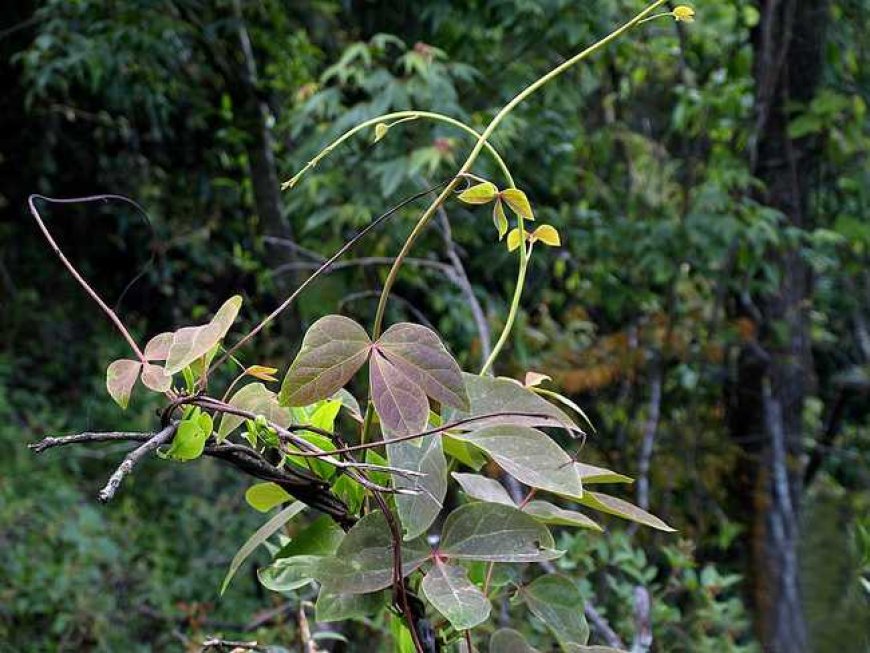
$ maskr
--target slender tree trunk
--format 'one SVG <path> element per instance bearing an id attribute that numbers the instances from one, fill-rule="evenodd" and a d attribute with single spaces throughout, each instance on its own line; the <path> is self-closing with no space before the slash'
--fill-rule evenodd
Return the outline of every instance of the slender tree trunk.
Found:
<path id="1" fill-rule="evenodd" d="M 807 627 L 801 604 L 798 557 L 802 471 L 802 415 L 804 400 L 813 374 L 807 313 L 811 287 L 810 271 L 795 245 L 785 244 L 767 257 L 778 273 L 777 288 L 744 303 L 744 312 L 755 324 L 754 336 L 748 338 L 737 360 L 736 385 L 729 404 L 731 433 L 744 452 L 745 461 L 735 485 L 749 527 L 748 572 L 757 632 L 766 653 L 806 653 L 808 649 Z M 749 156 L 753 173 L 766 184 L 758 199 L 783 214 L 787 227 L 809 229 L 808 202 L 817 155 L 812 139 L 796 141 L 788 137 L 789 105 L 810 100 L 819 86 L 822 64 L 821 54 L 828 11 L 828 0 L 759 0 L 761 19 L 754 33 L 756 97 L 756 122 Z"/>

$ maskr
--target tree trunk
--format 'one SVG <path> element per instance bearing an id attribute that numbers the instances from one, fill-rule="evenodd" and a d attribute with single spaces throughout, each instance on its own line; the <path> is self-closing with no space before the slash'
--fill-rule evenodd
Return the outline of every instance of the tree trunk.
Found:
<path id="1" fill-rule="evenodd" d="M 807 310 L 811 289 L 810 271 L 794 244 L 785 244 L 767 256 L 779 275 L 776 288 L 743 306 L 754 323 L 754 337 L 748 338 L 737 360 L 736 384 L 729 403 L 729 426 L 746 459 L 736 483 L 736 501 L 742 506 L 749 529 L 748 576 L 759 639 L 767 653 L 805 653 L 808 649 L 807 629 L 800 598 L 798 557 L 802 450 L 802 410 L 809 380 L 813 378 Z M 810 227 L 807 213 L 809 193 L 818 156 L 812 139 L 791 140 L 787 132 L 790 103 L 809 101 L 816 92 L 821 76 L 823 43 L 828 12 L 828 0 L 760 0 L 761 19 L 753 34 L 756 90 L 756 122 L 749 156 L 753 172 L 766 186 L 757 199 L 785 215 L 785 225 L 802 230 Z"/>

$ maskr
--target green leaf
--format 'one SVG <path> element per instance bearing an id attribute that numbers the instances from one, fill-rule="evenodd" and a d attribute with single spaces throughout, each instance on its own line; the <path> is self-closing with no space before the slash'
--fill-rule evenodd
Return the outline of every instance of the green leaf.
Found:
<path id="1" fill-rule="evenodd" d="M 199 421 L 200 414 L 195 412 L 192 416 L 180 422 L 170 447 L 162 453 L 162 457 L 172 460 L 183 462 L 194 460 L 200 457 L 204 449 L 206 440 L 212 431 L 206 428 L 208 423 Z"/>
<path id="2" fill-rule="evenodd" d="M 334 430 L 335 421 L 342 406 L 341 400 L 335 399 L 331 399 L 325 401 L 316 408 L 309 421 L 312 426 L 319 429 L 330 432 Z"/>
<path id="3" fill-rule="evenodd" d="M 485 455 L 478 449 L 466 442 L 458 440 L 445 434 L 442 434 L 442 446 L 445 454 L 449 455 L 468 467 L 476 471 L 480 470 L 487 462 Z"/>
<path id="4" fill-rule="evenodd" d="M 417 650 L 410 632 L 404 619 L 401 615 L 391 613 L 389 619 L 393 653 L 416 653 Z"/>
<path id="5" fill-rule="evenodd" d="M 286 457 L 287 460 L 303 468 L 307 467 L 311 469 L 316 475 L 325 480 L 329 480 L 335 476 L 336 472 L 335 466 L 311 456 L 295 456 L 289 453 Z M 324 451 L 332 451 L 336 449 L 335 444 L 329 439 L 321 435 L 308 432 L 296 433 L 299 438 L 306 441 Z M 291 449 L 296 450 L 295 446 Z"/>
<path id="6" fill-rule="evenodd" d="M 275 559 L 295 556 L 308 555 L 326 556 L 334 554 L 344 537 L 345 533 L 329 516 L 322 515 L 293 536 L 292 540 L 275 554 Z"/>
<path id="7" fill-rule="evenodd" d="M 463 202 L 469 204 L 478 205 L 487 204 L 498 196 L 498 189 L 492 182 L 484 182 L 472 186 L 460 193 L 458 199 Z"/>
<path id="8" fill-rule="evenodd" d="M 534 427 L 562 427 L 574 434 L 582 432 L 566 413 L 512 379 L 485 377 L 469 374 L 463 375 L 471 409 L 467 411 L 446 408 L 443 417 L 444 424 L 472 417 L 507 412 L 527 413 L 527 415 L 502 415 L 473 421 L 457 428 L 464 431 L 474 431 L 491 425 L 512 424 Z"/>
<path id="9" fill-rule="evenodd" d="M 575 468 L 584 485 L 608 483 L 634 483 L 632 478 L 607 469 L 577 462 Z"/>
<path id="10" fill-rule="evenodd" d="M 305 406 L 330 397 L 342 388 L 368 359 L 371 342 L 365 330 L 351 319 L 337 315 L 330 315 L 320 319 L 311 326 L 304 337 L 301 348 L 284 379 L 279 396 L 280 403 L 284 406 Z"/>
<path id="11" fill-rule="evenodd" d="M 579 512 L 563 509 L 547 501 L 534 500 L 523 506 L 522 510 L 544 523 L 554 525 L 577 526 L 599 531 L 603 531 L 602 527 L 587 516 Z"/>
<path id="12" fill-rule="evenodd" d="M 589 637 L 589 629 L 584 615 L 583 600 L 579 590 L 572 581 L 560 575 L 550 574 L 540 577 L 522 589 L 521 596 L 533 614 L 543 621 L 552 631 L 563 648 L 568 644 L 586 645 Z"/>
<path id="13" fill-rule="evenodd" d="M 500 198 L 497 198 L 493 208 L 493 221 L 498 233 L 499 240 L 502 240 L 507 233 L 509 228 L 509 224 L 505 212 L 503 204 Z"/>
<path id="14" fill-rule="evenodd" d="M 388 459 L 391 466 L 402 469 L 421 472 L 425 476 L 413 478 L 396 475 L 394 479 L 395 487 L 416 490 L 417 495 L 396 495 L 395 500 L 397 511 L 404 530 L 404 540 L 411 540 L 426 532 L 442 509 L 447 490 L 447 463 L 442 449 L 440 436 L 431 435 L 414 442 L 404 442 L 387 445 Z"/>
<path id="15" fill-rule="evenodd" d="M 391 534 L 386 520 L 380 511 L 375 511 L 363 517 L 346 535 L 333 556 L 323 558 L 316 567 L 315 576 L 321 583 L 330 587 L 334 592 L 344 594 L 357 594 L 373 592 L 387 587 L 392 584 L 393 550 Z M 410 574 L 431 555 L 424 541 L 416 540 L 402 545 L 402 561 L 404 575 Z"/>
<path id="16" fill-rule="evenodd" d="M 248 488 L 245 494 L 245 498 L 248 504 L 260 512 L 267 512 L 281 504 L 291 500 L 291 495 L 285 491 L 282 487 L 272 482 L 265 482 L 256 484 Z"/>
<path id="17" fill-rule="evenodd" d="M 113 362 L 108 366 L 106 376 L 106 386 L 109 393 L 113 399 L 122 409 L 126 409 L 128 405 L 132 390 L 139 376 L 142 364 L 139 361 L 127 359 L 121 359 Z"/>
<path id="18" fill-rule="evenodd" d="M 292 420 L 290 409 L 281 407 L 275 394 L 262 383 L 251 383 L 238 390 L 227 403 L 233 407 L 259 415 L 263 415 L 267 420 L 280 426 L 288 426 Z M 220 443 L 224 439 L 244 422 L 244 418 L 224 412 L 221 417 L 216 438 Z"/>
<path id="19" fill-rule="evenodd" d="M 540 653 L 540 651 L 530 646 L 519 632 L 507 628 L 503 628 L 498 630 L 491 636 L 489 646 L 489 653 Z"/>
<path id="20" fill-rule="evenodd" d="M 543 432 L 524 426 L 491 426 L 470 433 L 452 436 L 458 439 L 464 439 L 483 450 L 504 470 L 522 482 L 532 487 L 574 497 L 582 495 L 583 491 L 580 479 L 573 465 L 573 460 L 559 445 Z"/>
<path id="21" fill-rule="evenodd" d="M 381 423 L 381 429 L 385 439 L 415 434 L 423 431 L 426 427 L 429 410 L 429 403 L 423 390 L 381 354 L 376 351 L 370 361 L 370 389 L 372 401 Z"/>
<path id="22" fill-rule="evenodd" d="M 421 589 L 423 593 L 435 609 L 445 617 L 456 630 L 466 630 L 474 627 L 487 620 L 491 610 L 491 604 L 485 595 L 469 580 L 467 571 L 462 567 L 445 564 L 438 559 L 422 580 Z"/>
<path id="23" fill-rule="evenodd" d="M 357 513 L 362 505 L 364 494 L 362 486 L 345 475 L 341 475 L 331 487 L 331 491 L 335 493 L 348 506 L 348 510 L 352 513 Z"/>
<path id="24" fill-rule="evenodd" d="M 511 188 L 505 190 L 500 193 L 500 198 L 510 207 L 512 211 L 526 220 L 534 221 L 534 215 L 529 200 L 524 192 L 515 188 Z"/>
<path id="25" fill-rule="evenodd" d="M 343 407 L 349 414 L 351 418 L 360 423 L 363 423 L 363 417 L 359 403 L 355 397 L 348 391 L 344 388 L 342 388 L 334 394 L 332 398 L 340 401 Z"/>
<path id="26" fill-rule="evenodd" d="M 461 370 L 436 333 L 430 329 L 420 325 L 409 323 L 401 323 L 389 327 L 375 345 L 376 349 L 409 379 L 423 390 L 428 396 L 444 405 L 464 410 L 469 410 L 469 402 Z"/>
<path id="27" fill-rule="evenodd" d="M 305 503 L 295 502 L 274 516 L 256 531 L 242 546 L 231 561 L 229 568 L 220 588 L 220 594 L 223 594 L 237 571 L 242 564 L 254 551 L 257 547 L 264 543 L 288 522 L 305 508 Z"/>
<path id="28" fill-rule="evenodd" d="M 555 543 L 548 529 L 532 517 L 513 507 L 490 503 L 471 503 L 454 510 L 446 519 L 443 527 L 439 553 L 444 557 L 455 559 L 501 562 L 530 562 L 554 559 L 562 553 L 554 550 Z"/>
<path id="29" fill-rule="evenodd" d="M 181 328 L 173 333 L 172 342 L 169 348 L 165 366 L 167 374 L 175 374 L 198 359 L 206 355 L 223 339 L 235 320 L 242 303 L 242 297 L 237 295 L 232 297 L 224 303 L 209 323 L 201 326 Z"/>
<path id="30" fill-rule="evenodd" d="M 325 623 L 365 617 L 373 615 L 379 612 L 386 602 L 385 592 L 381 591 L 365 594 L 344 594 L 336 592 L 328 586 L 322 586 L 315 604 L 315 618 L 317 622 Z"/>
<path id="31" fill-rule="evenodd" d="M 269 565 L 258 570 L 257 575 L 260 582 L 267 589 L 278 592 L 290 592 L 310 584 L 314 579 L 312 570 L 322 556 L 304 555 L 298 555 L 291 557 L 277 559 Z"/>
<path id="32" fill-rule="evenodd" d="M 495 503 L 516 507 L 515 503 L 506 490 L 497 480 L 476 474 L 461 473 L 453 472 L 452 476 L 460 485 L 467 495 L 475 499 L 486 502 Z"/>
<path id="33" fill-rule="evenodd" d="M 676 532 L 676 530 L 669 526 L 659 518 L 622 499 L 601 493 L 586 491 L 582 497 L 571 497 L 580 503 L 590 508 L 626 519 L 666 532 Z"/>

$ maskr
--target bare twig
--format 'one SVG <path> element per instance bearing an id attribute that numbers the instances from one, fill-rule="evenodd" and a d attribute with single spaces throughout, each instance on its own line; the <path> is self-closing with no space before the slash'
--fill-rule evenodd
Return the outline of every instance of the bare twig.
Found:
<path id="1" fill-rule="evenodd" d="M 584 605 L 584 614 L 594 629 L 607 645 L 618 649 L 623 650 L 625 645 L 620 637 L 612 628 L 607 620 L 598 611 L 593 602 L 587 600 Z"/>
<path id="2" fill-rule="evenodd" d="M 125 477 L 130 474 L 135 466 L 141 459 L 172 439 L 177 428 L 175 424 L 171 424 L 154 435 L 140 446 L 128 454 L 109 479 L 105 486 L 98 494 L 98 500 L 103 503 L 110 501 L 114 496 Z"/>
<path id="3" fill-rule="evenodd" d="M 122 442 L 139 441 L 144 442 L 151 438 L 153 434 L 137 432 L 83 432 L 85 433 L 59 437 L 49 436 L 44 438 L 38 442 L 27 444 L 28 448 L 39 454 L 51 448 L 75 444 L 82 444 L 100 442 Z"/>
<path id="4" fill-rule="evenodd" d="M 302 601 L 299 606 L 298 611 L 299 632 L 304 653 L 320 653 L 315 641 L 313 640 L 305 611 L 306 602 Z"/>

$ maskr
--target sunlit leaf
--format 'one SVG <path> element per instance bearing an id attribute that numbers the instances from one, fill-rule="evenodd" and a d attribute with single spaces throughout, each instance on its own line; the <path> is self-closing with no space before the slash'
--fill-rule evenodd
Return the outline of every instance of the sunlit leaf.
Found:
<path id="1" fill-rule="evenodd" d="M 150 361 L 159 361 L 166 360 L 172 341 L 174 335 L 170 332 L 164 332 L 155 336 L 148 341 L 143 352 L 145 358 Z"/>
<path id="2" fill-rule="evenodd" d="M 467 571 L 462 567 L 446 564 L 437 559 L 422 581 L 420 589 L 435 609 L 445 617 L 456 630 L 466 630 L 476 626 L 488 619 L 491 609 L 491 604 L 485 595 L 469 580 Z"/>
<path id="3" fill-rule="evenodd" d="M 518 215 L 527 220 L 534 220 L 534 215 L 529 201 L 525 193 L 521 190 L 514 188 L 504 190 L 500 194 L 500 198 Z"/>
<path id="4" fill-rule="evenodd" d="M 522 241 L 522 237 L 519 228 L 513 228 L 509 233 L 507 239 L 507 245 L 508 251 L 512 252 L 516 250 L 520 245 Z M 528 231 L 522 230 L 527 235 L 528 235 Z"/>
<path id="5" fill-rule="evenodd" d="M 548 529 L 532 517 L 513 507 L 491 503 L 470 503 L 457 508 L 446 519 L 443 527 L 439 552 L 446 558 L 500 562 L 527 562 L 549 560 L 560 556 L 561 552 L 554 550 L 554 540 Z"/>
<path id="6" fill-rule="evenodd" d="M 535 229 L 531 236 L 532 242 L 542 242 L 547 245 L 553 247 L 559 247 L 561 243 L 560 235 L 556 229 L 550 225 L 541 225 Z"/>
<path id="7" fill-rule="evenodd" d="M 572 497 L 580 503 L 590 508 L 626 519 L 666 532 L 675 532 L 676 530 L 669 526 L 659 518 L 622 499 L 601 493 L 586 491 L 581 498 Z"/>
<path id="8" fill-rule="evenodd" d="M 464 473 L 453 472 L 452 476 L 460 485 L 467 495 L 475 499 L 486 502 L 497 503 L 514 507 L 516 505 L 502 484 L 496 480 L 481 475 Z"/>
<path id="9" fill-rule="evenodd" d="M 231 561 L 228 571 L 221 585 L 220 594 L 223 594 L 238 569 L 257 547 L 264 543 L 289 521 L 305 508 L 305 503 L 295 502 L 278 513 L 257 530 L 242 546 Z"/>
<path id="10" fill-rule="evenodd" d="M 388 460 L 391 466 L 401 469 L 421 472 L 425 476 L 410 478 L 395 474 L 394 481 L 395 487 L 412 489 L 418 492 L 414 495 L 399 495 L 395 497 L 396 506 L 404 531 L 404 540 L 413 539 L 424 533 L 435 520 L 442 509 L 447 490 L 447 463 L 442 449 L 440 436 L 430 435 L 417 442 L 401 442 L 387 445 Z"/>
<path id="11" fill-rule="evenodd" d="M 253 413 L 257 415 L 262 415 L 269 421 L 280 426 L 288 426 L 291 422 L 291 411 L 279 405 L 276 395 L 262 383 L 251 383 L 238 390 L 227 403 L 235 408 Z M 216 437 L 219 442 L 224 440 L 229 434 L 244 422 L 244 418 L 225 412 L 221 417 Z"/>
<path id="12" fill-rule="evenodd" d="M 497 198 L 493 207 L 493 221 L 498 233 L 499 240 L 502 240 L 507 233 L 509 228 L 508 220 L 504 208 L 503 204 L 500 198 Z"/>
<path id="13" fill-rule="evenodd" d="M 573 465 L 573 459 L 550 437 L 538 430 L 522 426 L 511 425 L 489 427 L 465 434 L 453 434 L 457 439 L 465 439 L 486 452 L 500 467 L 523 483 L 532 487 L 570 496 L 581 496 L 583 491 L 581 481 Z"/>
<path id="14" fill-rule="evenodd" d="M 141 378 L 142 383 L 148 388 L 157 392 L 166 392 L 171 388 L 172 382 L 172 376 L 167 374 L 162 366 L 156 365 L 150 363 L 146 363 L 142 365 Z"/>
<path id="15" fill-rule="evenodd" d="M 246 375 L 251 376 L 260 380 L 272 382 L 278 381 L 277 377 L 273 376 L 278 372 L 279 369 L 260 365 L 253 365 L 246 368 L 245 373 Z"/>
<path id="16" fill-rule="evenodd" d="M 436 333 L 427 327 L 410 323 L 400 323 L 390 327 L 375 344 L 377 350 L 430 397 L 445 405 L 460 409 L 468 409 L 469 403 L 461 370 Z"/>
<path id="17" fill-rule="evenodd" d="M 489 653 L 540 653 L 540 651 L 530 646 L 519 632 L 507 628 L 503 628 L 498 630 L 491 636 L 489 644 Z"/>
<path id="18" fill-rule="evenodd" d="M 267 512 L 283 503 L 290 501 L 292 498 L 282 487 L 272 482 L 262 482 L 249 487 L 245 494 L 245 498 L 248 504 L 260 512 Z"/>
<path id="19" fill-rule="evenodd" d="M 374 128 L 374 137 L 373 142 L 376 143 L 385 137 L 389 129 L 389 125 L 385 123 L 381 122 L 376 124 Z"/>
<path id="20" fill-rule="evenodd" d="M 392 583 L 393 551 L 391 533 L 386 520 L 380 511 L 374 511 L 365 516 L 348 531 L 334 555 L 323 558 L 316 566 L 315 576 L 321 583 L 330 587 L 334 592 L 344 594 L 357 594 L 373 592 L 387 587 Z M 402 561 L 404 575 L 410 574 L 429 557 L 430 552 L 424 541 L 416 540 L 402 544 Z"/>
<path id="21" fill-rule="evenodd" d="M 279 396 L 280 403 L 285 406 L 305 406 L 330 397 L 345 385 L 366 361 L 371 345 L 368 335 L 362 327 L 351 319 L 336 314 L 321 318 L 311 326 L 304 337 L 301 348 L 284 379 Z"/>
<path id="22" fill-rule="evenodd" d="M 549 574 L 540 577 L 521 590 L 521 596 L 533 614 L 543 621 L 550 629 L 563 647 L 567 644 L 585 645 L 589 637 L 589 628 L 585 619 L 582 596 L 574 583 L 563 575 Z"/>
<path id="23" fill-rule="evenodd" d="M 426 427 L 429 410 L 429 405 L 424 391 L 382 355 L 376 351 L 370 361 L 370 389 L 372 401 L 380 419 L 383 434 L 386 439 L 422 432 Z"/>
<path id="24" fill-rule="evenodd" d="M 498 194 L 498 189 L 492 182 L 483 182 L 472 186 L 460 193 L 458 197 L 459 200 L 468 204 L 479 205 L 486 204 L 495 199 Z"/>
<path id="25" fill-rule="evenodd" d="M 534 500 L 522 507 L 523 511 L 531 515 L 540 521 L 547 524 L 553 525 L 576 526 L 599 531 L 603 531 L 602 527 L 587 516 L 581 513 L 564 509 L 546 501 Z"/>
<path id="26" fill-rule="evenodd" d="M 121 359 L 113 362 L 108 366 L 106 376 L 106 384 L 108 392 L 113 399 L 123 410 L 128 406 L 132 390 L 139 376 L 142 364 L 139 361 L 127 359 Z"/>
<path id="27" fill-rule="evenodd" d="M 195 412 L 180 422 L 169 448 L 161 455 L 168 459 L 183 462 L 194 460 L 201 456 L 207 439 L 212 431 L 212 419 L 207 413 Z"/>
<path id="28" fill-rule="evenodd" d="M 175 374 L 209 352 L 223 339 L 235 320 L 242 303 L 242 296 L 236 295 L 225 302 L 208 324 L 195 327 L 185 327 L 174 332 L 166 360 L 166 371 L 170 374 Z"/>

